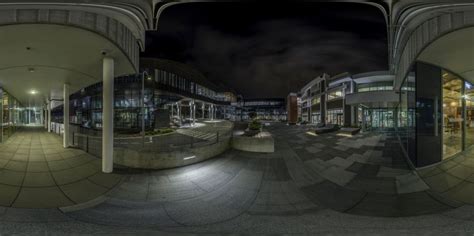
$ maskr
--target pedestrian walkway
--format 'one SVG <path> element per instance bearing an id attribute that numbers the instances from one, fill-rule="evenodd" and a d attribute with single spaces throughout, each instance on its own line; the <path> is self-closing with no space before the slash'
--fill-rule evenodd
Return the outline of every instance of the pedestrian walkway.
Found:
<path id="1" fill-rule="evenodd" d="M 63 149 L 62 140 L 58 135 L 44 132 L 43 128 L 23 127 L 4 143 L 0 145 L 0 206 L 24 208 L 51 208 L 68 206 L 90 201 L 104 194 L 120 182 L 121 176 L 113 174 L 109 175 L 101 173 L 101 160 L 77 149 Z"/>
<path id="2" fill-rule="evenodd" d="M 441 164 L 422 169 L 419 172 L 424 181 L 429 185 L 432 191 L 444 197 L 461 203 L 474 205 L 474 148 L 470 148 L 470 149 L 451 158 L 445 161 Z"/>
<path id="3" fill-rule="evenodd" d="M 131 233 L 156 233 L 161 230 L 170 233 L 199 233 L 214 234 L 219 233 L 266 234 L 314 234 L 332 232 L 344 234 L 356 232 L 362 234 L 383 230 L 395 234 L 430 230 L 439 234 L 444 231 L 451 232 L 461 229 L 474 231 L 474 205 L 449 201 L 438 194 L 411 170 L 397 152 L 395 137 L 383 134 L 369 133 L 348 137 L 336 133 L 317 136 L 308 135 L 304 127 L 299 127 L 274 124 L 269 129 L 276 141 L 275 153 L 253 153 L 231 150 L 213 159 L 184 167 L 157 171 L 134 169 L 117 169 L 123 176 L 122 181 L 106 194 L 102 203 L 83 209 L 63 212 L 55 210 L 36 210 L 0 207 L 0 221 L 8 221 L 8 224 L 0 224 L 0 231 L 13 232 L 26 223 L 46 232 L 77 233 Z M 95 178 L 87 177 L 87 181 L 99 185 Z M 105 180 L 108 175 L 96 179 Z"/>

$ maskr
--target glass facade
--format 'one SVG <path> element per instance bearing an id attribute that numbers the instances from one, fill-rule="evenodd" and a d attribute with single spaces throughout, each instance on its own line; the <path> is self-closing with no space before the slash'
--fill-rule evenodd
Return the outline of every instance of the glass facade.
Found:
<path id="1" fill-rule="evenodd" d="M 465 139 L 465 144 L 466 148 L 470 148 L 474 146 L 474 86 L 473 84 L 466 81 L 465 84 L 465 90 L 464 94 L 465 104 L 465 114 L 466 114 L 465 118 L 466 122 Z"/>
<path id="2" fill-rule="evenodd" d="M 1 107 L 0 114 L 2 121 L 0 124 L 0 142 L 2 142 L 9 138 L 16 130 L 18 126 L 22 123 L 21 118 L 20 112 L 21 108 L 20 104 L 17 99 L 10 95 L 7 91 L 0 88 L 0 103 Z"/>
<path id="3" fill-rule="evenodd" d="M 391 130 L 395 128 L 395 114 L 397 110 L 394 108 L 372 108 L 368 109 L 364 109 L 365 114 L 364 116 L 366 119 L 366 129 L 369 130 Z"/>
<path id="4" fill-rule="evenodd" d="M 442 123 L 443 131 L 443 159 L 448 158 L 462 151 L 463 140 L 462 139 L 462 128 L 464 120 L 463 117 L 463 110 L 462 93 L 464 82 L 456 76 L 445 71 L 442 71 L 442 105 L 443 125 Z"/>
<path id="5" fill-rule="evenodd" d="M 421 167 L 437 163 L 441 161 L 449 158 L 473 146 L 474 128 L 473 86 L 470 82 L 442 68 L 417 61 L 403 83 L 400 95 L 399 117 L 398 128 L 401 141 L 406 152 L 415 167 Z M 411 83 L 416 85 L 416 91 L 402 88 L 411 87 Z"/>
<path id="6" fill-rule="evenodd" d="M 327 110 L 327 123 L 330 124 L 337 124 L 341 126 L 344 124 L 344 117 L 343 110 L 341 109 L 329 109 L 331 110 Z"/>
<path id="7" fill-rule="evenodd" d="M 343 94 L 342 89 L 340 90 L 332 91 L 327 94 L 327 101 L 336 100 L 334 99 L 342 98 L 343 96 Z"/>
<path id="8" fill-rule="evenodd" d="M 258 119 L 264 120 L 281 121 L 286 121 L 287 117 L 286 104 L 285 99 L 261 99 L 257 100 L 250 100 L 244 101 L 243 106 L 243 111 L 242 120 L 249 120 L 249 113 L 255 112 Z"/>
<path id="9" fill-rule="evenodd" d="M 372 83 L 358 84 L 357 87 L 357 92 L 379 91 L 386 91 L 393 90 L 393 81 L 389 81 L 385 82 L 376 82 Z"/>
<path id="10" fill-rule="evenodd" d="M 313 112 L 312 115 L 312 123 L 316 124 L 321 123 L 321 113 L 319 112 Z"/>
<path id="11" fill-rule="evenodd" d="M 127 132 L 135 132 L 142 129 L 142 120 L 145 120 L 145 129 L 152 129 L 170 123 L 172 113 L 178 116 L 177 104 L 183 105 L 188 105 L 190 99 L 200 103 L 213 104 L 224 106 L 231 104 L 227 100 L 232 98 L 223 93 L 219 93 L 195 82 L 191 79 L 185 78 L 174 73 L 161 70 L 153 70 L 155 73 L 148 77 L 143 78 L 141 74 L 119 77 L 114 79 L 114 126 L 116 130 Z M 102 128 L 102 82 L 94 85 L 87 87 L 72 95 L 70 99 L 70 122 L 87 128 L 98 129 Z M 62 123 L 62 106 L 53 109 L 53 121 Z M 181 116 L 190 115 L 189 108 L 180 109 Z M 202 114 L 200 107 L 196 107 L 196 117 L 200 118 Z M 223 116 L 225 115 L 216 108 L 216 114 Z M 144 117 L 142 117 L 142 106 L 144 109 Z M 142 95 L 142 83 L 144 86 L 144 91 Z"/>

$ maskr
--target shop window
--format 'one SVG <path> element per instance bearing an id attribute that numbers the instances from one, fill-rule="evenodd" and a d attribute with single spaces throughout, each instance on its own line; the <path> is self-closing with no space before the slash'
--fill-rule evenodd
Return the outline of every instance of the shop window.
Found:
<path id="1" fill-rule="evenodd" d="M 342 98 L 342 91 L 340 90 L 336 90 L 338 91 L 333 91 L 328 93 L 328 101 L 334 100 L 335 99 Z"/>

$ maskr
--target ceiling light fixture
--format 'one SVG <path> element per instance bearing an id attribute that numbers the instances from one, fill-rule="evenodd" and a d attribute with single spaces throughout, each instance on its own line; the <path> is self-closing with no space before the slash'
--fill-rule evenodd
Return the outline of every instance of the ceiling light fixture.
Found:
<path id="1" fill-rule="evenodd" d="M 35 72 L 35 69 L 33 68 L 28 68 L 28 71 L 31 73 Z"/>
<path id="2" fill-rule="evenodd" d="M 33 95 L 37 94 L 38 92 L 37 91 L 33 89 L 33 91 L 32 89 L 29 93 Z"/>

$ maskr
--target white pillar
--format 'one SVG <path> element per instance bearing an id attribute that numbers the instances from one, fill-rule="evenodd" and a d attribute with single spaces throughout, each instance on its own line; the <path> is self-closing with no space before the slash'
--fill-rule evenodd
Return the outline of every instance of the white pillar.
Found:
<path id="1" fill-rule="evenodd" d="M 47 129 L 47 108 L 45 104 L 45 107 L 43 109 L 43 114 L 44 112 L 43 119 L 43 125 L 44 129 Z"/>
<path id="2" fill-rule="evenodd" d="M 202 119 L 205 119 L 205 104 L 203 103 L 201 107 L 202 113 Z"/>
<path id="3" fill-rule="evenodd" d="M 195 125 L 196 115 L 196 105 L 194 101 L 193 102 L 192 106 L 193 108 L 193 125 Z"/>
<path id="4" fill-rule="evenodd" d="M 65 148 L 69 147 L 69 133 L 70 135 L 69 128 L 69 84 L 64 83 L 63 94 L 63 98 L 64 102 L 63 107 L 64 107 L 63 112 L 63 123 L 64 127 L 63 140 L 63 147 Z"/>
<path id="5" fill-rule="evenodd" d="M 114 99 L 114 60 L 107 57 L 103 59 L 103 91 L 102 114 L 102 171 L 105 173 L 111 173 L 113 170 L 113 148 L 114 136 L 113 129 Z"/>
<path id="6" fill-rule="evenodd" d="M 48 132 L 51 132 L 51 101 L 48 101 L 47 106 L 47 126 Z"/>
<path id="7" fill-rule="evenodd" d="M 212 105 L 213 104 L 209 105 L 209 110 L 208 108 L 209 112 L 209 119 L 212 120 Z"/>
<path id="8" fill-rule="evenodd" d="M 175 105 L 171 104 L 171 115 L 172 119 L 174 115 L 174 106 Z"/>

